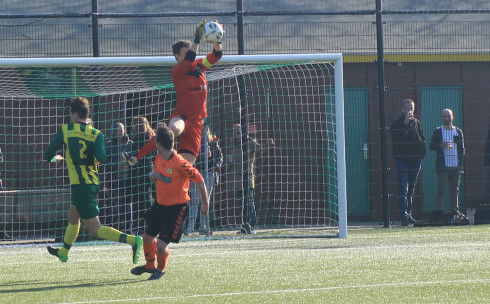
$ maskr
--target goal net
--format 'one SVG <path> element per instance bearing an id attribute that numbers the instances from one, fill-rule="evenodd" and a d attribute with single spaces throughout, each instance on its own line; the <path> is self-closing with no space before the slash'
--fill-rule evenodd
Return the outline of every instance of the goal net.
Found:
<path id="1" fill-rule="evenodd" d="M 342 65 L 341 54 L 296 54 L 291 55 L 258 55 L 224 56 L 219 63 L 206 72 L 208 83 L 208 112 L 204 132 L 208 129 L 213 135 L 210 141 L 204 136 L 200 155 L 196 164 L 206 178 L 207 188 L 212 189 L 209 218 L 201 217 L 198 210 L 199 196 L 191 186 L 190 194 L 197 200 L 191 205 L 187 232 L 190 238 L 205 235 L 237 237 L 240 230 L 256 227 L 256 236 L 269 237 L 347 236 L 345 177 Z M 62 239 L 71 198 L 67 167 L 64 163 L 51 163 L 43 160 L 44 152 L 62 124 L 69 122 L 68 104 L 71 97 L 86 96 L 91 102 L 91 119 L 94 126 L 105 134 L 108 161 L 100 166 L 101 188 L 99 199 L 101 224 L 141 235 L 144 230 L 144 213 L 154 202 L 154 187 L 148 178 L 154 155 L 150 155 L 131 168 L 126 166 L 120 156 L 121 151 L 138 149 L 147 140 L 142 131 L 142 117 L 155 129 L 158 122 L 167 122 L 176 102 L 176 96 L 170 73 L 171 68 L 176 62 L 174 57 L 112 57 L 103 58 L 0 59 L 0 145 L 4 160 L 0 165 L 3 189 L 0 193 L 0 230 L 9 235 L 9 240 L 29 240 Z M 125 128 L 127 136 L 117 136 L 121 123 Z M 82 230 L 80 238 L 90 239 L 88 234 Z M 218 142 L 222 156 L 216 147 Z"/>

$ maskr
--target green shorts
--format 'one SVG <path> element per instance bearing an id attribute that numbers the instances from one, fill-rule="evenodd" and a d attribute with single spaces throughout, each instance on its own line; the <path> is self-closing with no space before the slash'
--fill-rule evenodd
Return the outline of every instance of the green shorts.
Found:
<path id="1" fill-rule="evenodd" d="M 77 210 L 80 215 L 81 219 L 85 219 L 84 220 L 93 218 L 99 215 L 99 211 L 98 204 L 97 200 L 100 187 L 99 185 L 71 185 L 72 196 L 72 200 L 71 204 L 76 207 Z"/>

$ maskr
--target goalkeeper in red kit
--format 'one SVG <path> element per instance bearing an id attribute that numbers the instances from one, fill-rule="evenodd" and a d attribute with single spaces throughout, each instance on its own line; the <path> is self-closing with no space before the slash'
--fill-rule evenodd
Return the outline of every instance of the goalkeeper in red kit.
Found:
<path id="1" fill-rule="evenodd" d="M 207 97 L 207 81 L 205 75 L 206 70 L 216 64 L 222 56 L 222 46 L 220 41 L 213 44 L 213 51 L 209 53 L 206 57 L 200 59 L 196 59 L 196 55 L 199 48 L 199 44 L 203 33 L 203 27 L 206 21 L 202 20 L 196 28 L 194 42 L 184 40 L 178 41 L 171 47 L 178 64 L 171 69 L 172 79 L 177 97 L 176 105 L 174 110 L 170 117 L 168 126 L 174 134 L 176 138 L 179 137 L 179 142 L 178 153 L 193 165 L 196 159 L 199 154 L 203 124 L 203 118 L 207 117 L 206 101 Z M 156 149 L 155 142 L 155 138 L 153 138 L 141 148 L 136 155 L 131 155 L 127 152 L 123 152 L 123 156 L 131 166 L 134 166 L 139 160 L 152 151 Z"/>

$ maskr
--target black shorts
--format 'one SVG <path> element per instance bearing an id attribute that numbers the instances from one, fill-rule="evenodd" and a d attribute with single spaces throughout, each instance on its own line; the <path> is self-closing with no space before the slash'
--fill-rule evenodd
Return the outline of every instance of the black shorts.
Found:
<path id="1" fill-rule="evenodd" d="M 188 215 L 189 203 L 170 206 L 163 206 L 155 203 L 146 214 L 145 218 L 146 220 L 146 226 L 145 233 L 153 237 L 157 237 L 168 244 L 169 242 L 177 243 L 179 242 L 184 231 L 184 225 Z"/>

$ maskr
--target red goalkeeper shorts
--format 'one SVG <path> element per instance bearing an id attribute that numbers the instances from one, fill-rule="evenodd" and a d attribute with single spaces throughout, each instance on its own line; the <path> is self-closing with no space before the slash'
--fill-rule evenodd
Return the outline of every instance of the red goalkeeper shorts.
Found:
<path id="1" fill-rule="evenodd" d="M 196 158 L 198 157 L 201 145 L 201 137 L 203 125 L 203 119 L 188 119 L 184 116 L 177 113 L 173 113 L 169 119 L 169 123 L 174 118 L 179 118 L 184 119 L 185 127 L 183 132 L 178 139 L 178 150 L 177 148 L 179 154 L 184 153 L 188 153 L 193 154 Z"/>

